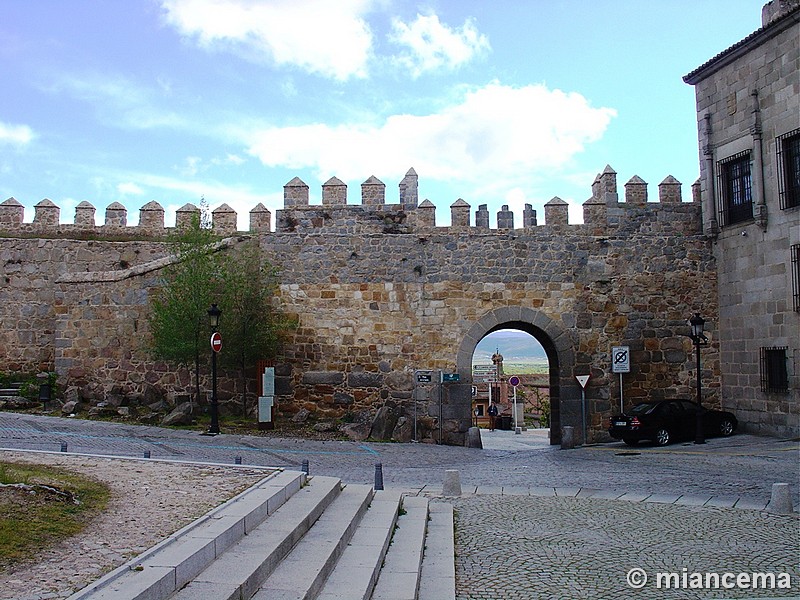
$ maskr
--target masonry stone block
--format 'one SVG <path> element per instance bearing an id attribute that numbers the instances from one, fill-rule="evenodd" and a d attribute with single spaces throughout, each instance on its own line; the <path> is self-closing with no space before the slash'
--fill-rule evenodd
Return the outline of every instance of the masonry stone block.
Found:
<path id="1" fill-rule="evenodd" d="M 362 372 L 350 372 L 347 377 L 347 383 L 350 388 L 376 388 L 381 387 L 384 379 L 383 375 L 378 373 Z"/>
<path id="2" fill-rule="evenodd" d="M 315 385 L 339 385 L 343 383 L 346 375 L 342 372 L 326 371 L 305 371 L 302 376 L 302 380 L 304 384 Z"/>

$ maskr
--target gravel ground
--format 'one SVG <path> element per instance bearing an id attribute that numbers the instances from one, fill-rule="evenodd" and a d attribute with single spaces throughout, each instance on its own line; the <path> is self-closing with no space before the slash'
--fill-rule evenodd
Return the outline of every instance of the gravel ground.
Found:
<path id="1" fill-rule="evenodd" d="M 0 451 L 0 460 L 58 466 L 90 476 L 107 484 L 111 490 L 111 499 L 107 510 L 95 518 L 83 532 L 44 552 L 37 559 L 0 572 L 0 578 L 6 582 L 0 589 L 0 600 L 39 600 L 64 598 L 143 551 L 268 475 L 272 471 L 258 468 L 188 465 L 154 461 L 132 460 L 40 453 L 21 453 Z"/>

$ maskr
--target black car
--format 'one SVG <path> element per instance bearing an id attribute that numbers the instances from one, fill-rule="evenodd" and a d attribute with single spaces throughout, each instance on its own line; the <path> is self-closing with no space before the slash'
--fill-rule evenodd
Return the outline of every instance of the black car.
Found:
<path id="1" fill-rule="evenodd" d="M 706 437 L 717 436 L 730 436 L 737 428 L 738 422 L 734 415 L 729 412 L 700 408 L 696 402 L 680 399 L 644 402 L 635 405 L 626 414 L 611 416 L 609 432 L 614 439 L 622 439 L 627 445 L 635 445 L 642 440 L 652 440 L 656 445 L 663 446 L 680 439 L 692 439 L 695 435 L 698 408 L 703 411 L 703 427 Z"/>

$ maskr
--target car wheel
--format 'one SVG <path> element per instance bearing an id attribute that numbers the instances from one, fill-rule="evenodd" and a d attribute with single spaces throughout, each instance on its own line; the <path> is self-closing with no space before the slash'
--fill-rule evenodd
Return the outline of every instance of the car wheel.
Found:
<path id="1" fill-rule="evenodd" d="M 669 431 L 665 428 L 661 428 L 656 431 L 654 442 L 659 446 L 665 446 L 669 444 L 671 440 L 671 436 Z"/>
<path id="2" fill-rule="evenodd" d="M 627 437 L 623 439 L 624 443 L 629 446 L 634 446 L 638 445 L 639 440 L 635 438 L 631 438 Z"/>
<path id="3" fill-rule="evenodd" d="M 735 429 L 733 422 L 730 419 L 724 418 L 723 419 L 720 424 L 719 428 L 719 432 L 721 436 L 726 437 L 732 435 Z"/>

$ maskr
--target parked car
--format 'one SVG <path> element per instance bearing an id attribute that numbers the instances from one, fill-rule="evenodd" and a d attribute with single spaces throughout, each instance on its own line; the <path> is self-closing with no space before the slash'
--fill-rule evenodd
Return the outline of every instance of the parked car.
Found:
<path id="1" fill-rule="evenodd" d="M 703 411 L 703 427 L 706 437 L 732 435 L 738 425 L 736 417 L 730 412 L 701 408 L 696 403 L 689 400 L 675 399 L 671 400 L 650 401 L 637 404 L 624 414 L 611 416 L 609 432 L 614 439 L 622 439 L 627 445 L 635 445 L 642 440 L 651 440 L 660 447 L 677 440 L 694 438 L 695 434 L 697 414 L 698 409 Z"/>

